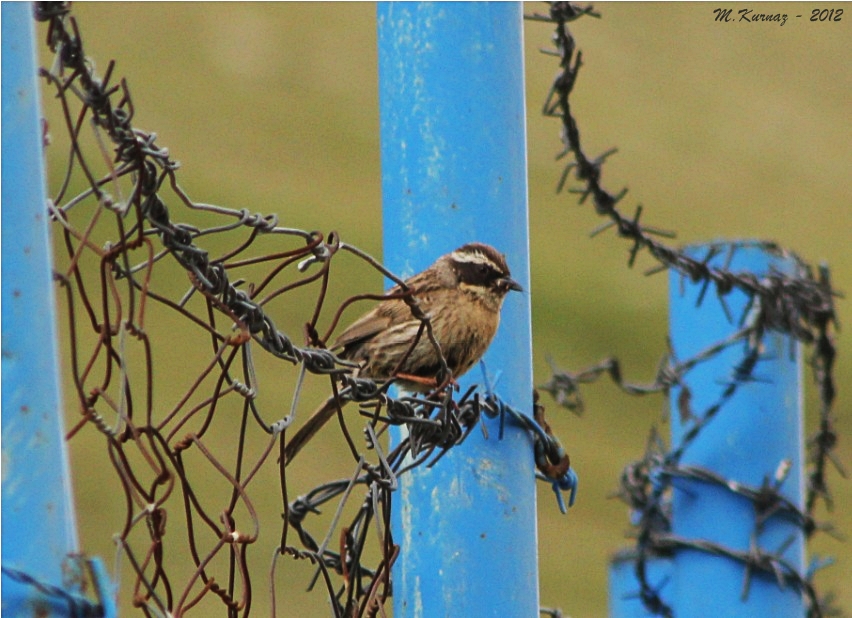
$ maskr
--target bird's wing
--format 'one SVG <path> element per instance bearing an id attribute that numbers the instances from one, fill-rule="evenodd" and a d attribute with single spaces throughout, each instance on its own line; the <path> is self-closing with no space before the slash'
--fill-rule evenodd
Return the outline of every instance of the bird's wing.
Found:
<path id="1" fill-rule="evenodd" d="M 411 316 L 411 310 L 404 301 L 397 299 L 389 299 L 382 302 L 358 319 L 343 331 L 333 345 L 333 349 L 343 348 L 344 351 L 354 348 L 395 326 L 411 321 L 420 322 Z"/>
<path id="2" fill-rule="evenodd" d="M 333 345 L 333 349 L 342 348 L 347 348 L 371 338 L 389 327 L 391 323 L 391 315 L 383 315 L 378 311 L 379 307 L 377 307 L 362 316 L 343 331 Z"/>

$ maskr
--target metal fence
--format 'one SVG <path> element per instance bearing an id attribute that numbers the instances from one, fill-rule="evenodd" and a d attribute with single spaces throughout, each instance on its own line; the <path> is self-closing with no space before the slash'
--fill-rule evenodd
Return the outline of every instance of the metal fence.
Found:
<path id="1" fill-rule="evenodd" d="M 619 496 L 629 505 L 635 527 L 636 548 L 618 561 L 632 564 L 637 587 L 633 594 L 650 614 L 675 615 L 670 596 L 675 596 L 678 615 L 720 611 L 728 616 L 779 608 L 763 599 L 752 605 L 738 604 L 739 598 L 716 589 L 699 603 L 690 603 L 720 563 L 699 559 L 699 566 L 688 569 L 678 557 L 710 554 L 740 563 L 735 576 L 743 578 L 742 599 L 747 601 L 752 575 L 767 576 L 775 590 L 794 590 L 811 616 L 830 615 L 831 596 L 819 597 L 811 581 L 816 569 L 803 570 L 802 557 L 789 559 L 785 553 L 798 539 L 788 528 L 780 546 L 767 548 L 760 539 L 769 522 L 787 521 L 807 538 L 822 529 L 813 516 L 819 500 L 829 499 L 827 477 L 837 436 L 834 429 L 832 406 L 835 398 L 833 329 L 836 325 L 834 297 L 827 266 L 814 269 L 793 254 L 767 242 L 750 246 L 785 261 L 756 267 L 762 260 L 740 260 L 740 253 L 750 248 L 738 243 L 717 244 L 692 250 L 672 248 L 661 240 L 671 234 L 641 223 L 641 206 L 630 216 L 620 212 L 628 190 L 612 193 L 602 185 L 602 166 L 615 149 L 594 157 L 586 156 L 570 99 L 583 60 L 567 25 L 582 16 L 598 16 L 592 8 L 554 2 L 549 14 L 532 17 L 556 24 L 553 52 L 561 66 L 544 106 L 544 113 L 561 121 L 564 150 L 559 157 L 569 157 L 558 187 L 563 191 L 572 173 L 580 185 L 567 190 L 578 195 L 581 203 L 589 201 L 606 222 L 593 233 L 613 229 L 632 244 L 628 262 L 631 267 L 639 251 L 647 251 L 659 264 L 646 274 L 670 270 L 675 291 L 687 281 L 694 290 L 682 301 L 683 290 L 672 292 L 671 352 L 651 385 L 633 385 L 623 380 L 617 361 L 611 358 L 588 370 L 556 373 L 546 388 L 564 405 L 576 408 L 579 385 L 607 374 L 628 394 L 663 392 L 673 398 L 673 440 L 669 445 L 653 432 L 644 458 L 625 467 Z M 746 461 L 720 467 L 715 460 L 728 451 L 718 448 L 736 432 L 756 432 L 754 403 L 731 405 L 738 393 L 760 380 L 792 379 L 795 394 L 795 371 L 776 370 L 764 377 L 760 372 L 774 354 L 784 354 L 786 345 L 768 341 L 775 334 L 812 346 L 810 362 L 821 397 L 819 430 L 808 439 L 805 500 L 789 500 L 788 495 L 800 497 L 795 479 L 785 491 L 782 487 L 799 453 L 789 452 L 767 469 L 748 469 L 750 452 L 737 454 Z M 723 526 L 743 525 L 754 530 L 743 547 L 732 547 L 700 537 L 686 538 L 675 533 L 685 530 L 708 534 L 708 526 L 694 525 L 696 520 Z M 752 503 L 740 524 L 721 521 L 724 502 L 695 498 L 703 485 L 736 495 Z M 762 414 L 776 417 L 773 429 L 779 434 L 800 432 L 797 402 L 792 404 L 792 416 L 780 406 Z M 719 303 L 716 313 L 731 325 L 723 338 L 713 343 L 703 331 L 720 332 L 706 311 L 698 312 L 704 303 Z M 725 359 L 731 363 L 698 378 L 693 376 L 704 363 L 722 355 L 734 345 L 741 350 Z M 648 560 L 675 556 L 675 567 L 658 574 L 653 582 L 648 574 Z M 708 433 L 716 433 L 720 423 L 725 433 L 709 440 L 713 455 L 693 453 Z M 634 609 L 613 598 L 614 615 L 632 615 Z M 684 513 L 688 501 L 701 502 L 696 514 Z M 734 409 L 724 424 L 717 420 L 728 406 Z M 764 478 L 763 483 L 749 486 L 742 478 Z M 743 475 L 735 479 L 721 475 L 720 468 Z M 737 447 L 760 445 L 760 435 Z M 624 595 L 630 586 L 622 581 L 614 589 Z M 694 464 L 694 460 L 716 463 L 716 469 Z M 684 349 L 698 349 L 685 359 L 677 354 Z M 675 593 L 662 589 L 671 577 Z M 678 322 L 689 324 L 685 332 L 677 332 Z M 721 605 L 713 605 L 709 597 L 722 598 Z M 788 342 L 786 349 L 794 358 L 797 354 Z M 704 392 L 691 389 L 694 379 Z M 786 603 L 796 613 L 798 604 Z M 726 381 L 720 388 L 715 380 Z"/>
<path id="2" fill-rule="evenodd" d="M 181 185 L 179 167 L 154 134 L 136 127 L 130 86 L 110 61 L 100 75 L 86 55 L 82 31 L 65 3 L 38 3 L 35 11 L 54 61 L 39 72 L 65 122 L 49 129 L 69 152 L 63 182 L 49 190 L 48 213 L 62 249 L 53 273 L 68 335 L 65 352 L 80 416 L 66 434 L 72 443 L 84 434 L 97 436 L 114 471 L 117 499 L 124 504 L 124 522 L 114 536 L 122 566 L 122 591 L 145 616 L 181 615 L 190 611 L 248 615 L 258 591 L 271 595 L 273 612 L 284 612 L 275 592 L 276 571 L 284 560 L 310 561 L 335 615 L 382 615 L 391 593 L 391 567 L 399 557 L 390 517 L 398 478 L 417 467 L 435 466 L 488 418 L 515 424 L 528 435 L 539 475 L 572 499 L 577 481 L 566 454 L 544 420 L 542 404 L 529 404 L 529 414 L 508 405 L 491 389 L 454 391 L 450 385 L 431 399 L 391 396 L 389 385 L 351 376 L 352 365 L 325 348 L 349 306 L 383 297 L 369 288 L 331 307 L 329 290 L 336 284 L 334 265 L 349 259 L 405 288 L 403 281 L 376 259 L 336 235 L 281 226 L 278 217 L 196 201 Z M 837 437 L 833 425 L 834 295 L 827 268 L 814 269 L 792 253 L 765 243 L 760 248 L 787 260 L 786 268 L 732 269 L 743 246 L 709 246 L 703 254 L 665 244 L 669 234 L 641 222 L 642 208 L 623 215 L 626 189 L 612 194 L 602 183 L 603 164 L 614 151 L 590 158 L 584 151 L 570 99 L 583 59 L 567 26 L 593 9 L 553 2 L 548 13 L 529 16 L 555 25 L 553 54 L 561 65 L 543 109 L 560 122 L 567 165 L 558 186 L 592 205 L 605 222 L 597 232 L 612 229 L 631 244 L 629 266 L 644 251 L 660 264 L 648 274 L 667 270 L 696 289 L 699 306 L 712 305 L 735 326 L 731 333 L 683 359 L 673 352 L 662 364 L 653 385 L 626 381 L 615 358 L 581 371 L 557 371 L 542 389 L 570 410 L 582 406 L 581 385 L 606 375 L 629 394 L 669 393 L 680 431 L 671 444 L 652 434 L 645 457 L 625 467 L 620 493 L 634 515 L 636 544 L 629 556 L 627 581 L 647 611 L 668 616 L 678 611 L 660 579 L 649 575 L 655 560 L 687 551 L 713 554 L 743 566 L 747 598 L 751 573 L 795 592 L 811 616 L 831 615 L 830 598 L 816 593 L 811 573 L 789 566 L 785 546 L 739 548 L 677 535 L 671 507 L 679 478 L 715 487 L 749 501 L 760 523 L 780 517 L 806 539 L 827 528 L 813 517 L 817 504 L 828 497 L 828 478 Z M 810 347 L 810 364 L 820 392 L 819 430 L 809 438 L 803 505 L 790 500 L 784 491 L 789 469 L 760 471 L 770 479 L 760 487 L 739 483 L 688 460 L 687 454 L 743 390 L 760 378 L 768 339 L 778 334 Z M 358 406 L 359 420 L 340 417 L 339 430 L 353 457 L 350 477 L 328 480 L 294 499 L 284 455 L 288 431 L 310 376 L 327 379 L 327 393 Z M 705 363 L 734 349 L 740 352 L 729 367 L 729 380 L 700 408 L 689 380 Z M 261 527 L 275 527 L 279 541 L 263 573 L 249 567 Z M 282 521 L 262 521 L 254 505 L 268 491 L 271 470 Z M 270 363 L 288 377 L 287 402 L 263 396 Z M 298 311 L 305 326 L 298 338 L 277 328 L 273 316 Z M 407 429 L 386 453 L 378 438 L 388 425 Z M 4 575 L 35 587 L 39 580 L 4 564 Z M 164 376 L 154 368 L 154 358 L 170 357 L 176 375 Z M 428 336 L 429 320 L 411 296 L 403 295 Z M 314 517 L 323 506 L 334 504 L 331 520 Z"/>

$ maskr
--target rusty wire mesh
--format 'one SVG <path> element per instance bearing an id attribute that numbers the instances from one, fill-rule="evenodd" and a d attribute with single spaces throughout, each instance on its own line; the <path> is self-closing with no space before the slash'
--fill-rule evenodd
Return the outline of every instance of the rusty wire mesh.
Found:
<path id="1" fill-rule="evenodd" d="M 650 275 L 672 269 L 691 282 L 703 285 L 700 300 L 711 288 L 730 321 L 744 326 L 732 336 L 690 359 L 675 359 L 671 354 L 664 359 L 652 384 L 633 384 L 624 379 L 617 358 L 608 358 L 591 367 L 574 372 L 556 370 L 543 388 L 563 406 L 576 411 L 582 409 L 581 385 L 607 375 L 627 394 L 669 393 L 674 386 L 685 387 L 684 377 L 694 366 L 737 343 L 745 344 L 742 358 L 732 369 L 733 378 L 713 404 L 703 411 L 685 410 L 695 422 L 680 444 L 668 445 L 652 430 L 644 457 L 624 467 L 617 496 L 630 507 L 634 522 L 636 576 L 640 586 L 637 595 L 649 611 L 657 615 L 674 615 L 646 574 L 646 561 L 653 556 L 671 556 L 676 549 L 689 548 L 740 561 L 746 567 L 742 593 L 747 596 L 751 573 L 765 573 L 777 579 L 780 586 L 790 586 L 804 598 L 809 616 L 835 615 L 832 594 L 819 595 L 812 580 L 820 564 L 802 574 L 783 557 L 784 547 L 772 552 L 756 546 L 748 551 L 737 551 L 705 540 L 677 538 L 671 531 L 671 481 L 678 477 L 696 478 L 741 495 L 754 503 L 756 539 L 766 518 L 780 513 L 795 522 L 809 540 L 816 532 L 834 532 L 830 524 L 817 521 L 813 514 L 820 500 L 832 507 L 827 474 L 832 465 L 843 477 L 846 473 L 833 452 L 837 442 L 833 409 L 836 392 L 833 371 L 835 358 L 834 331 L 837 325 L 834 303 L 837 292 L 832 288 L 827 265 L 814 269 L 800 258 L 770 242 L 764 245 L 765 250 L 793 258 L 798 265 L 793 276 L 777 273 L 761 276 L 747 272 L 735 272 L 709 264 L 723 251 L 729 251 L 724 264 L 731 264 L 731 247 L 712 246 L 701 261 L 659 240 L 674 234 L 641 223 L 642 207 L 637 207 L 632 218 L 618 210 L 628 189 L 612 194 L 602 185 L 603 164 L 616 150 L 612 149 L 590 159 L 582 148 L 580 132 L 569 100 L 583 60 L 567 24 L 584 16 L 601 17 L 591 5 L 581 6 L 565 2 L 552 2 L 548 14 L 534 13 L 526 18 L 555 24 L 552 49 L 542 51 L 559 59 L 560 67 L 544 103 L 543 114 L 561 121 L 563 149 L 556 158 L 568 158 L 557 187 L 560 193 L 567 187 L 572 173 L 578 184 L 567 191 L 578 196 L 581 205 L 590 199 L 596 213 L 607 221 L 592 232 L 593 236 L 610 228 L 632 243 L 627 265 L 632 267 L 639 252 L 644 250 L 659 263 L 646 272 Z M 754 379 L 753 371 L 760 357 L 763 338 L 770 331 L 784 334 L 812 347 L 810 362 L 820 401 L 818 429 L 808 440 L 806 497 L 803 510 L 785 499 L 779 492 L 787 471 L 779 469 L 773 479 L 760 487 L 747 487 L 703 469 L 678 463 L 685 449 L 724 406 L 740 386 Z M 733 289 L 743 291 L 750 300 L 742 316 L 732 316 L 724 300 Z"/>
<path id="2" fill-rule="evenodd" d="M 127 81 L 115 79 L 113 62 L 99 77 L 86 57 L 80 32 L 65 3 L 42 3 L 36 11 L 56 60 L 41 73 L 61 110 L 65 124 L 50 131 L 69 135 L 65 181 L 51 189 L 50 214 L 64 249 L 55 275 L 67 316 L 68 358 L 81 418 L 68 432 L 69 439 L 96 431 L 106 448 L 126 506 L 124 524 L 115 537 L 122 561 L 129 566 L 132 603 L 146 615 L 179 614 L 224 606 L 228 615 L 249 615 L 254 594 L 270 594 L 275 612 L 274 575 L 282 559 L 311 561 L 336 615 L 381 615 L 391 591 L 390 569 L 397 552 L 387 520 L 397 477 L 413 465 L 431 465 L 475 428 L 479 415 L 506 412 L 502 403 L 473 392 L 458 394 L 446 389 L 437 400 L 389 397 L 386 385 L 350 376 L 351 366 L 324 348 L 346 307 L 381 297 L 367 291 L 329 308 L 328 292 L 334 282 L 332 265 L 350 258 L 400 283 L 373 258 L 338 237 L 280 226 L 276 217 L 194 201 L 179 184 L 178 165 L 152 134 L 133 126 L 133 101 Z M 811 361 L 821 400 L 819 431 L 810 439 L 806 509 L 785 503 L 775 488 L 740 488 L 750 500 L 792 513 L 808 536 L 827 528 L 812 515 L 818 501 L 830 501 L 827 477 L 837 436 L 833 430 L 834 295 L 826 268 L 814 271 L 802 261 L 798 276 L 761 278 L 712 266 L 658 240 L 668 234 L 640 223 L 641 208 L 630 218 L 617 209 L 627 191 L 611 194 L 601 184 L 602 165 L 613 150 L 591 160 L 585 155 L 569 100 L 582 60 L 566 24 L 593 10 L 554 2 L 549 14 L 530 17 L 555 23 L 554 52 L 562 64 L 543 111 L 561 121 L 565 156 L 571 159 L 558 185 L 561 192 L 573 171 L 581 203 L 590 199 L 605 225 L 632 242 L 630 265 L 643 249 L 660 263 L 658 270 L 673 269 L 715 291 L 721 304 L 728 292 L 736 288 L 759 300 L 760 313 L 736 337 L 737 342 L 770 331 L 783 332 L 813 347 Z M 738 553 L 671 536 L 668 489 L 652 482 L 652 476 L 687 475 L 728 486 L 709 472 L 677 465 L 681 446 L 669 449 L 653 434 L 644 458 L 625 467 L 619 495 L 641 516 L 636 532 L 637 572 L 645 605 L 663 616 L 670 612 L 644 574 L 644 560 L 687 543 L 694 548 L 724 554 L 758 571 L 777 572 L 808 599 L 811 615 L 828 615 L 833 609 L 814 589 L 810 577 L 780 568 L 780 556 Z M 309 376 L 327 376 L 329 392 L 360 405 L 363 433 L 341 417 L 340 428 L 350 449 L 355 470 L 351 476 L 326 482 L 296 498 L 290 495 L 286 468 L 280 457 L 302 388 Z M 702 357 L 675 362 L 666 358 L 653 384 L 635 385 L 624 379 L 616 358 L 578 372 L 557 371 L 543 389 L 571 410 L 583 405 L 579 385 L 607 374 L 627 393 L 669 392 Z M 569 460 L 551 435 L 536 403 L 538 425 L 518 415 L 536 438 L 539 470 L 552 481 L 565 476 Z M 261 521 L 252 502 L 261 490 L 258 477 L 274 469 L 283 523 Z M 247 565 L 262 525 L 281 528 L 267 574 L 253 574 Z M 264 400 L 260 377 L 266 364 L 290 368 L 286 402 Z M 168 399 L 154 379 L 153 365 L 171 354 L 179 357 L 178 394 Z M 376 438 L 387 424 L 408 424 L 411 437 L 386 454 Z M 276 327 L 273 316 L 304 312 L 300 344 Z M 336 505 L 331 524 L 317 532 L 308 518 L 328 503 Z M 739 375 L 746 380 L 755 359 L 745 356 Z M 176 553 L 190 564 L 183 572 L 173 567 Z M 218 495 L 199 492 L 200 486 L 218 485 Z M 733 343 L 733 339 L 706 351 L 708 356 Z M 725 402 L 700 417 L 708 420 Z M 227 451 L 216 433 L 228 435 Z"/>
<path id="3" fill-rule="evenodd" d="M 548 429 L 538 405 L 536 421 L 473 389 L 458 394 L 451 385 L 426 397 L 390 397 L 387 383 L 352 377 L 353 364 L 334 355 L 325 345 L 349 305 L 384 297 L 367 290 L 327 309 L 334 264 L 349 257 L 399 284 L 413 315 L 423 322 L 422 336 L 429 336 L 430 324 L 401 280 L 370 256 L 336 235 L 284 227 L 277 217 L 198 202 L 180 186 L 177 163 L 152 133 L 133 126 L 135 108 L 127 80 L 116 78 L 114 61 L 99 76 L 85 51 L 80 29 L 67 3 L 37 3 L 36 20 L 46 23 L 46 44 L 54 55 L 53 65 L 39 72 L 61 113 L 64 125 L 48 127 L 52 136 L 67 138 L 68 157 L 63 181 L 51 190 L 48 211 L 63 249 L 54 272 L 66 318 L 68 366 L 80 414 L 66 437 L 96 432 L 108 452 L 125 508 L 123 525 L 114 537 L 120 561 L 131 571 L 121 584 L 132 604 L 148 616 L 220 613 L 248 616 L 259 589 L 269 594 L 276 614 L 275 573 L 282 558 L 310 562 L 336 616 L 383 615 L 391 591 L 390 570 L 398 552 L 389 525 L 391 497 L 399 475 L 418 465 L 433 465 L 476 427 L 481 414 L 504 414 L 529 428 L 541 474 L 558 487 L 570 472 L 568 458 Z M 283 454 L 288 430 L 308 376 L 325 376 L 338 403 L 354 402 L 360 409 L 363 433 L 339 415 L 339 427 L 350 449 L 355 469 L 350 477 L 328 481 L 294 499 Z M 266 573 L 251 572 L 249 557 L 257 548 L 261 526 L 281 529 Z M 271 493 L 259 479 L 271 469 L 276 477 L 281 520 L 262 522 L 254 501 Z M 272 362 L 277 381 L 287 380 L 288 402 L 264 397 L 261 377 Z M 273 316 L 290 313 L 303 320 L 302 344 L 276 327 Z M 385 453 L 377 437 L 391 424 L 408 426 L 407 437 Z M 318 533 L 308 519 L 330 502 L 336 510 L 329 525 Z M 174 372 L 153 369 L 171 363 Z"/>

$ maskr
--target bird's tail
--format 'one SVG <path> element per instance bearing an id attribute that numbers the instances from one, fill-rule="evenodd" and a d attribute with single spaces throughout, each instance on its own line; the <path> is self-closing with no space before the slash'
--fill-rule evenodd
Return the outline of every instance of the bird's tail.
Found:
<path id="1" fill-rule="evenodd" d="M 304 446 L 335 414 L 345 403 L 334 396 L 330 396 L 308 419 L 299 429 L 287 442 L 284 449 L 284 460 L 285 466 L 290 464 L 295 457 Z"/>

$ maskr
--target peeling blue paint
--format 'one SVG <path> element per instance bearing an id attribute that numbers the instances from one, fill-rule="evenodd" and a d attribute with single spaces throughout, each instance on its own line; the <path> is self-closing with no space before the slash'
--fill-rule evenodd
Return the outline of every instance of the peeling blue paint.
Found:
<path id="1" fill-rule="evenodd" d="M 378 20 L 385 264 L 403 277 L 422 270 L 438 256 L 473 240 L 490 243 L 506 254 L 514 277 L 529 290 L 525 116 L 522 38 L 522 6 L 518 3 L 452 3 L 379 3 Z M 499 441 L 497 423 L 489 420 L 489 440 L 478 430 L 431 469 L 419 468 L 401 479 L 393 510 L 394 534 L 403 547 L 394 569 L 394 610 L 396 616 L 535 616 L 538 612 L 538 586 L 534 468 L 530 438 L 514 426 Z M 499 332 L 485 359 L 487 366 L 503 372 L 499 395 L 519 410 L 530 409 L 532 388 L 529 296 L 517 294 L 507 299 Z M 462 391 L 475 380 L 468 375 L 460 380 Z"/>

